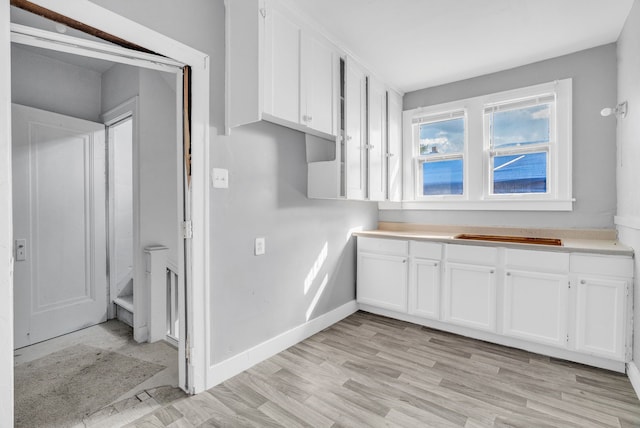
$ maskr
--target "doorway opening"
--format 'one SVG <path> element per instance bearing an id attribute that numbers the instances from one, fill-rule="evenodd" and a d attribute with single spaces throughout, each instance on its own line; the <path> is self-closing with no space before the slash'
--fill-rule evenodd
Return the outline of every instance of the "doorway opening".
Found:
<path id="1" fill-rule="evenodd" d="M 178 347 L 175 384 L 188 391 L 188 362 L 185 357 L 186 322 L 180 322 L 186 317 L 185 248 L 181 231 L 185 216 L 184 188 L 186 184 L 182 135 L 183 99 L 182 68 L 174 64 L 159 71 L 156 63 L 150 68 L 116 63 L 108 69 L 116 67 L 121 76 L 134 69 L 137 80 L 137 94 L 107 111 L 103 96 L 99 125 L 79 135 L 75 133 L 86 120 L 40 108 L 24 107 L 31 114 L 53 117 L 43 131 L 31 132 L 49 119 L 25 119 L 26 134 L 42 137 L 34 142 L 27 136 L 23 155 L 29 167 L 24 170 L 33 175 L 24 180 L 16 176 L 23 168 L 13 167 L 15 185 L 22 183 L 27 187 L 13 195 L 26 195 L 24 207 L 14 205 L 14 218 L 26 218 L 26 233 L 30 230 L 40 231 L 40 240 L 30 237 L 20 238 L 27 263 L 38 262 L 23 269 L 31 282 L 44 278 L 56 279 L 54 286 L 44 284 L 38 296 L 29 295 L 24 298 L 25 307 L 36 308 L 45 325 L 53 325 L 69 319 L 68 305 L 90 300 L 100 307 L 98 318 L 34 337 L 31 319 L 26 323 L 27 341 L 15 345 L 21 347 L 114 318 L 120 319 L 133 327 L 135 339 L 140 342 L 163 340 Z M 25 58 L 36 55 L 52 57 L 56 47 L 49 47 L 50 53 L 34 52 L 34 47 L 23 41 L 14 50 Z M 148 268 L 160 259 L 164 265 L 159 276 Z M 159 301 L 165 305 L 161 317 L 154 317 L 153 310 Z M 52 308 L 56 306 L 67 315 L 52 316 Z M 72 284 L 71 290 L 61 294 L 60 284 Z M 78 268 L 62 279 L 59 274 L 67 273 L 69 265 Z M 19 290 L 21 278 L 17 274 L 14 288 Z M 158 257 L 160 246 L 164 247 L 164 257 Z M 158 145 L 163 136 L 169 144 Z M 43 295 L 52 299 L 41 304 Z M 16 316 L 23 311 L 15 304 Z M 72 122 L 67 126 L 60 126 L 66 119 Z M 30 30 L 21 28 L 21 37 Z M 159 230 L 163 231 L 164 236 L 153 235 Z M 17 79 L 29 77 L 14 73 Z M 70 201 L 70 195 L 75 195 L 77 202 Z M 49 245 L 43 245 L 45 234 Z M 43 34 L 38 31 L 39 44 Z M 49 58 L 62 63 L 61 58 Z M 66 144 L 56 144 L 66 138 Z"/>

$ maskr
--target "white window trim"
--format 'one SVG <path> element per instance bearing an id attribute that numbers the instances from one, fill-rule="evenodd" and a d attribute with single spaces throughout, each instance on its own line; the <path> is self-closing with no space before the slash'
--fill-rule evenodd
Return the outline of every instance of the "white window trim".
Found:
<path id="1" fill-rule="evenodd" d="M 572 182 L 572 78 L 441 104 L 403 111 L 403 200 L 399 203 L 379 203 L 379 209 L 436 210 L 491 210 L 514 211 L 573 211 Z M 555 151 L 549 155 L 548 175 L 552 188 L 545 194 L 506 194 L 490 195 L 489 152 L 484 136 L 484 106 L 544 94 L 555 93 L 556 97 L 556 136 L 549 149 Z M 417 198 L 417 164 L 415 160 L 416 146 L 413 139 L 413 119 L 462 109 L 466 111 L 463 196 L 433 196 Z"/>

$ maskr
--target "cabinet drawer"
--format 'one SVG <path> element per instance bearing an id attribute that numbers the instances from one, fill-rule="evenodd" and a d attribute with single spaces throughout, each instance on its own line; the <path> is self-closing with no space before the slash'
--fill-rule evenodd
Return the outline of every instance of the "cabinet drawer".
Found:
<path id="1" fill-rule="evenodd" d="M 582 273 L 598 275 L 602 275 L 624 277 L 633 277 L 633 261 L 630 257 L 614 256 L 601 256 L 577 254 L 571 254 L 571 273 Z"/>
<path id="2" fill-rule="evenodd" d="M 428 259 L 441 260 L 442 256 L 442 244 L 436 243 L 428 242 L 410 241 L 410 255 L 413 257 L 426 258 Z"/>
<path id="3" fill-rule="evenodd" d="M 506 249 L 506 264 L 507 268 L 515 268 L 532 269 L 535 271 L 555 272 L 562 273 L 568 273 L 570 262 L 570 255 L 567 253 L 563 253 L 544 251 L 534 251 L 528 250 Z"/>
<path id="4" fill-rule="evenodd" d="M 485 247 L 466 245 L 446 245 L 446 255 L 447 261 L 465 262 L 477 265 L 487 265 L 492 266 L 497 263 L 497 248 L 491 247 Z"/>
<path id="5" fill-rule="evenodd" d="M 385 239 L 362 237 L 358 237 L 357 243 L 358 245 L 358 251 L 362 251 L 386 254 L 390 254 L 406 256 L 408 253 L 408 241 L 401 240 Z"/>

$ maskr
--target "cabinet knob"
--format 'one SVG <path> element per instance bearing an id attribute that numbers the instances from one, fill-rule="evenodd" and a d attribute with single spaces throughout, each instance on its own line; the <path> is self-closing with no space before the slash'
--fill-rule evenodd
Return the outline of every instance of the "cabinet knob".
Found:
<path id="1" fill-rule="evenodd" d="M 490 274 L 494 274 L 495 271 L 494 270 L 490 270 Z"/>
<path id="2" fill-rule="evenodd" d="M 348 140 L 346 141 L 351 141 L 352 140 L 352 136 L 348 135 L 347 135 L 346 139 Z"/>
<path id="3" fill-rule="evenodd" d="M 313 116 L 309 115 L 307 117 L 307 122 L 311 122 L 313 118 L 311 117 Z"/>
<path id="4" fill-rule="evenodd" d="M 582 284 L 586 284 L 586 280 L 581 280 L 580 283 Z"/>
<path id="5" fill-rule="evenodd" d="M 506 273 L 507 276 L 511 276 L 511 273 L 509 272 Z"/>
<path id="6" fill-rule="evenodd" d="M 436 262 L 435 264 L 434 262 L 434 267 L 438 267 L 439 265 L 440 264 Z"/>
<path id="7" fill-rule="evenodd" d="M 387 153 L 386 156 L 388 157 L 392 157 L 396 155 L 392 153 L 391 153 Z"/>

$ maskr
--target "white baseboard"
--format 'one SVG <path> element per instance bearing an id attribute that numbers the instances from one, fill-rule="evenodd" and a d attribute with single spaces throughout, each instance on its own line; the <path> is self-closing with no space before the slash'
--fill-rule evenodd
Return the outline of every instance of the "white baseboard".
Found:
<path id="1" fill-rule="evenodd" d="M 640 399 L 640 371 L 633 361 L 627 363 L 627 374 L 632 385 L 637 395 Z"/>
<path id="2" fill-rule="evenodd" d="M 283 333 L 230 358 L 209 367 L 206 380 L 206 389 L 211 388 L 262 361 L 296 344 L 347 317 L 359 310 L 355 299 L 331 311 Z"/>

